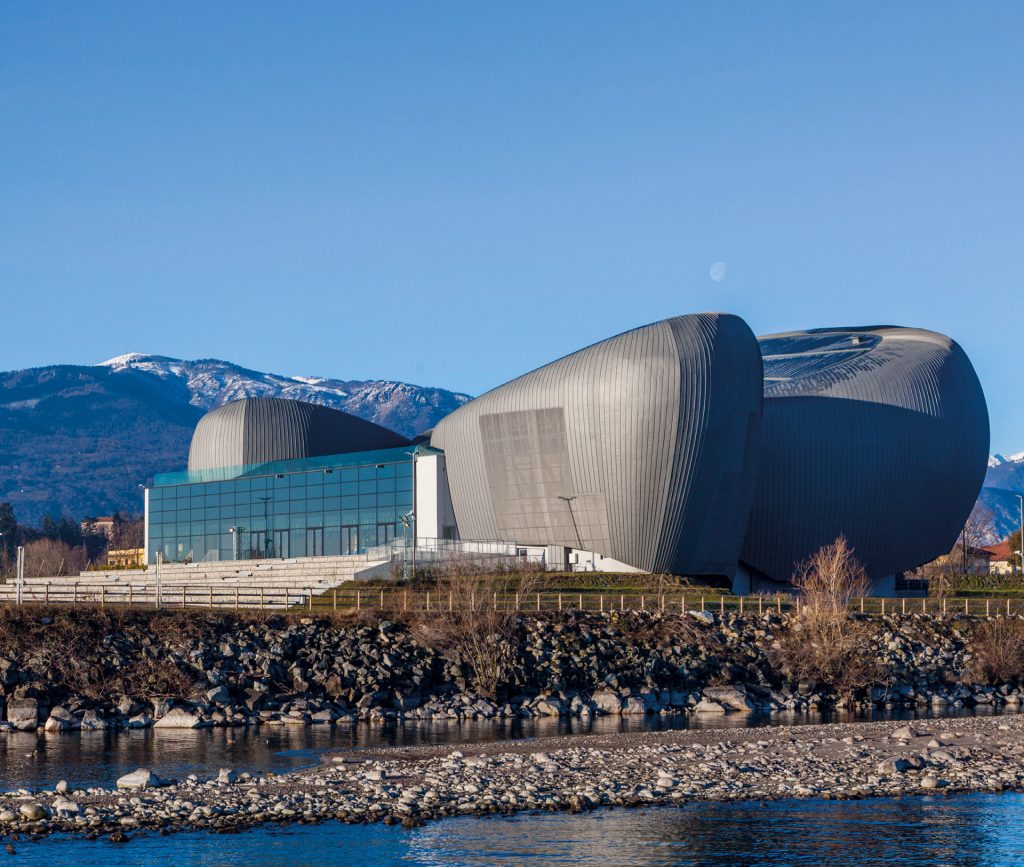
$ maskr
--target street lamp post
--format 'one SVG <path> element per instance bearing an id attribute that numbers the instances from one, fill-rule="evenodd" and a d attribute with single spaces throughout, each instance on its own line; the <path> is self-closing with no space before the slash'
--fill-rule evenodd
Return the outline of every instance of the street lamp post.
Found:
<path id="1" fill-rule="evenodd" d="M 24 546 L 17 546 L 17 603 L 19 606 L 23 603 L 24 585 Z"/>
<path id="2" fill-rule="evenodd" d="M 1020 566 L 1021 572 L 1024 573 L 1024 495 L 1018 494 L 1017 497 L 1020 504 L 1020 522 L 1019 533 L 1020 531 L 1019 546 L 1020 549 L 1018 553 L 1021 559 Z"/>

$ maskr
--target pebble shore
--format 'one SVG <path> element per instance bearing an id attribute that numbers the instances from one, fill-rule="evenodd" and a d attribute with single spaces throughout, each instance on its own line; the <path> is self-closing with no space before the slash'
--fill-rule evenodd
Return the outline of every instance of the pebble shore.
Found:
<path id="1" fill-rule="evenodd" d="M 1024 716 L 999 716 L 924 720 L 911 723 L 875 722 L 720 730 L 693 730 L 565 737 L 499 742 L 456 749 L 434 746 L 327 754 L 319 767 L 278 775 L 248 775 L 225 769 L 213 780 L 166 781 L 147 768 L 120 779 L 118 789 L 69 790 L 63 780 L 51 791 L 20 791 L 0 795 L 0 840 L 9 843 L 61 832 L 126 842 L 135 834 L 201 830 L 230 833 L 269 823 L 370 822 L 411 825 L 457 815 L 509 814 L 522 811 L 580 811 L 603 807 L 638 807 L 706 801 L 765 800 L 800 798 L 844 799 L 1020 790 L 1024 787 Z"/>

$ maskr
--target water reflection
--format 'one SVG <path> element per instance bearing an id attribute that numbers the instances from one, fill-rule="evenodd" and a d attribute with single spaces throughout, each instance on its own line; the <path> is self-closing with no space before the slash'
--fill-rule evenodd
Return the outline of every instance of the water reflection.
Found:
<path id="1" fill-rule="evenodd" d="M 142 836 L 125 845 L 65 838 L 18 844 L 18 863 L 56 865 L 81 863 L 83 858 L 113 866 L 170 861 L 186 865 L 258 865 L 262 867 L 311 867 L 347 861 L 356 853 L 361 865 L 407 864 L 418 865 L 564 864 L 585 865 L 729 865 L 746 864 L 833 865 L 1007 865 L 1024 863 L 1024 797 L 1016 794 L 938 798 L 878 799 L 852 802 L 808 801 L 692 805 L 646 810 L 603 810 L 585 814 L 524 814 L 509 818 L 457 818 L 408 831 L 383 825 L 351 826 L 336 824 L 261 829 L 228 837 L 195 832 L 168 837 Z"/>
<path id="2" fill-rule="evenodd" d="M 0 734 L 0 789 L 51 787 L 60 779 L 67 779 L 72 787 L 109 786 L 121 775 L 141 766 L 150 767 L 161 776 L 182 778 L 191 773 L 212 777 L 221 766 L 243 771 L 284 771 L 317 763 L 321 751 L 439 743 L 468 744 L 498 740 L 584 733 L 597 734 L 689 728 L 740 728 L 768 725 L 804 724 L 861 719 L 911 719 L 914 715 L 908 712 L 865 716 L 781 713 L 759 717 L 745 714 L 599 717 L 589 721 L 550 718 L 495 721 L 412 721 L 389 725 L 349 724 L 331 728 L 323 726 L 268 726 L 246 729 L 162 730 L 134 730 L 125 732 L 23 733 Z"/>

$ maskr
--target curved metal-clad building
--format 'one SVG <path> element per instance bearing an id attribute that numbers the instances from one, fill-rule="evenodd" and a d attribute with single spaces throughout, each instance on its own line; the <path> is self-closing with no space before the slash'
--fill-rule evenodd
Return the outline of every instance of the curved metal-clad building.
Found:
<path id="1" fill-rule="evenodd" d="M 386 428 L 333 408 L 289 399 L 260 397 L 236 400 L 210 411 L 200 419 L 191 442 L 187 470 L 195 471 L 396 447 L 408 444 L 410 440 Z"/>
<path id="2" fill-rule="evenodd" d="M 461 538 L 560 546 L 594 552 L 643 570 L 681 574 L 733 576 L 746 526 L 754 488 L 762 396 L 762 367 L 756 339 L 742 318 L 726 314 L 697 314 L 668 319 L 615 336 L 564 357 L 480 396 L 437 423 L 430 444 L 445 451 L 449 484 Z"/>
<path id="3" fill-rule="evenodd" d="M 758 573 L 778 581 L 789 581 L 796 564 L 843 533 L 873 579 L 887 578 L 949 552 L 980 491 L 987 464 L 989 427 L 985 398 L 975 371 L 963 350 L 949 337 L 921 329 L 882 326 L 857 328 L 829 328 L 759 337 L 764 366 L 764 408 L 757 488 L 741 560 Z"/>

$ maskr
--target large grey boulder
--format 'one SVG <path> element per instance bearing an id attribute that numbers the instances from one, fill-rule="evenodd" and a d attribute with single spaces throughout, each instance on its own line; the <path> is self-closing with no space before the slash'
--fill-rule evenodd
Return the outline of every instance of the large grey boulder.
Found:
<path id="1" fill-rule="evenodd" d="M 181 708 L 171 708 L 166 714 L 154 723 L 154 728 L 166 728 L 189 729 L 198 728 L 201 724 L 201 720 L 198 714 L 192 711 Z"/>
<path id="2" fill-rule="evenodd" d="M 159 777 L 150 770 L 144 768 L 140 768 L 135 771 L 118 778 L 116 784 L 118 789 L 144 789 L 160 787 L 163 784 Z"/>
<path id="3" fill-rule="evenodd" d="M 620 695 L 616 692 L 612 690 L 601 690 L 593 694 L 592 699 L 593 703 L 601 713 L 611 715 L 620 715 L 622 712 L 622 700 Z"/>
<path id="4" fill-rule="evenodd" d="M 34 698 L 17 698 L 9 701 L 7 711 L 8 721 L 19 731 L 34 731 L 39 725 L 39 709 L 38 700 Z"/>
<path id="5" fill-rule="evenodd" d="M 703 697 L 700 702 L 693 709 L 695 713 L 708 714 L 723 714 L 727 712 L 721 704 Z"/>
<path id="6" fill-rule="evenodd" d="M 107 721 L 100 717 L 95 710 L 86 710 L 82 716 L 80 722 L 80 729 L 91 731 L 98 730 L 105 730 L 108 726 Z"/>
<path id="7" fill-rule="evenodd" d="M 723 686 L 719 687 L 705 687 L 702 691 L 704 697 L 718 703 L 731 710 L 750 712 L 756 710 L 756 706 L 750 701 L 745 692 L 734 686 Z"/>

